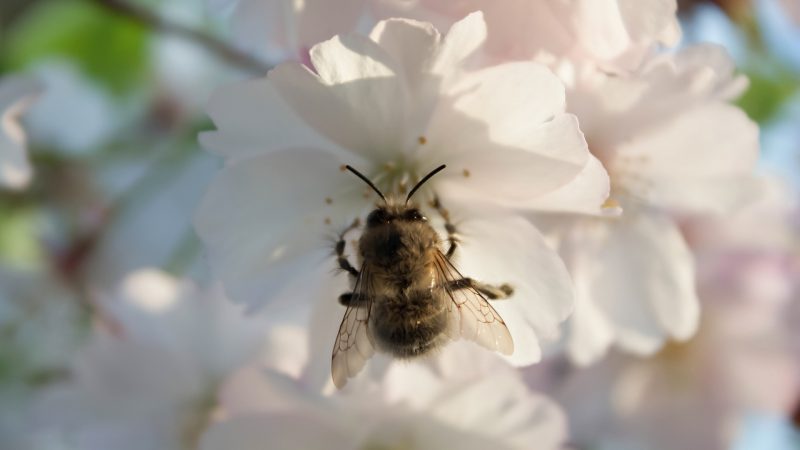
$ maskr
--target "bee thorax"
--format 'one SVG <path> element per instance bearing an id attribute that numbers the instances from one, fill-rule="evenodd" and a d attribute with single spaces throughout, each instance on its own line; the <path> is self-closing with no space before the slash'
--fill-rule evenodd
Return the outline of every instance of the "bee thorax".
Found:
<path id="1" fill-rule="evenodd" d="M 370 264 L 391 271 L 408 275 L 417 270 L 419 266 L 424 265 L 428 259 L 427 254 L 435 249 L 436 241 L 436 235 L 431 228 L 431 233 L 422 233 L 414 229 L 418 227 L 388 225 L 373 230 L 369 230 L 362 235 L 359 245 L 362 259 L 370 262 Z"/>

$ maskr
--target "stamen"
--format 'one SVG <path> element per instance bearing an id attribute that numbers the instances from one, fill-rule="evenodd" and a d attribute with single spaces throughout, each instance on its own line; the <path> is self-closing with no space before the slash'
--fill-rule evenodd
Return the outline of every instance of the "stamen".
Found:
<path id="1" fill-rule="evenodd" d="M 650 196 L 653 189 L 653 181 L 642 175 L 644 166 L 650 164 L 650 157 L 647 155 L 618 155 L 606 165 L 611 180 L 612 190 L 615 196 L 624 195 L 643 200 L 645 200 Z M 619 207 L 619 204 L 610 207 Z"/>
<path id="2" fill-rule="evenodd" d="M 620 207 L 621 206 L 618 201 L 611 197 L 608 197 L 601 207 L 604 209 L 615 209 Z"/>

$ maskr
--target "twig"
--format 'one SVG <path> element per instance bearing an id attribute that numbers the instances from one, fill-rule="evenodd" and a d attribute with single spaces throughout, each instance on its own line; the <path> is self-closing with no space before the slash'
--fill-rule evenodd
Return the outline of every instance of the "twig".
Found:
<path id="1" fill-rule="evenodd" d="M 90 0 L 112 12 L 134 20 L 152 29 L 168 34 L 174 35 L 196 43 L 223 60 L 230 63 L 259 74 L 264 74 L 271 69 L 271 66 L 246 53 L 231 46 L 225 42 L 202 31 L 173 22 L 159 16 L 145 8 L 131 4 L 125 0 Z"/>

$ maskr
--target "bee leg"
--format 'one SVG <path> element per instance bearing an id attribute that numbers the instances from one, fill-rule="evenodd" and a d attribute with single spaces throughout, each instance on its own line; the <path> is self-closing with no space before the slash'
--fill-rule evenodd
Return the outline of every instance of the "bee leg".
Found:
<path id="1" fill-rule="evenodd" d="M 508 284 L 504 284 L 497 286 L 482 283 L 470 278 L 461 278 L 463 279 L 453 280 L 448 283 L 448 289 L 453 290 L 466 289 L 471 288 L 476 290 L 491 300 L 505 299 L 511 296 L 514 291 L 513 287 Z"/>
<path id="2" fill-rule="evenodd" d="M 457 233 L 455 225 L 451 223 L 449 212 L 446 208 L 443 207 L 438 197 L 434 197 L 433 201 L 431 202 L 431 206 L 436 209 L 439 214 L 445 221 L 445 229 L 448 235 L 447 239 L 449 244 L 449 247 L 446 253 L 447 259 L 451 259 L 456 250 L 458 241 Z"/>
<path id="3" fill-rule="evenodd" d="M 368 299 L 362 295 L 358 297 L 355 293 L 349 292 L 351 293 L 345 293 L 339 296 L 339 303 L 345 306 L 364 306 L 368 303 Z"/>
<path id="4" fill-rule="evenodd" d="M 358 227 L 360 222 L 356 218 L 350 226 L 340 233 L 338 241 L 336 242 L 335 249 L 338 264 L 341 269 L 347 272 L 354 277 L 359 277 L 359 271 L 352 266 L 344 253 L 346 242 L 345 237 L 348 232 Z"/>

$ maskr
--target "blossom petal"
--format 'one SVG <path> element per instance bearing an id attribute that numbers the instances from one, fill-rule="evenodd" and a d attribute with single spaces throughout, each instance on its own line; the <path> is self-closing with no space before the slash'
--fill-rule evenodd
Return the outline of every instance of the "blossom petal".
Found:
<path id="1" fill-rule="evenodd" d="M 680 38 L 680 28 L 677 22 L 676 14 L 678 7 L 676 0 L 617 0 L 619 4 L 619 12 L 625 23 L 628 33 L 637 44 L 647 47 L 657 42 L 670 46 L 677 44 Z M 589 0 L 584 3 L 592 2 Z"/>
<path id="2" fill-rule="evenodd" d="M 532 63 L 514 63 L 488 68 L 460 78 L 447 91 L 451 98 L 443 98 L 430 120 L 424 136 L 426 144 L 417 149 L 415 157 L 423 161 L 422 166 L 434 166 L 443 162 L 458 168 L 457 172 L 450 171 L 436 181 L 448 186 L 453 195 L 465 195 L 490 202 L 523 207 L 539 195 L 557 188 L 575 178 L 585 165 L 589 155 L 586 143 L 574 116 L 564 114 L 564 87 L 546 67 Z M 468 181 L 461 178 L 460 173 L 467 175 Z"/>
<path id="3" fill-rule="evenodd" d="M 628 34 L 622 17 L 618 0 L 580 0 L 568 2 L 561 0 L 550 0 L 551 4 L 561 6 L 561 19 L 569 23 L 577 41 L 591 54 L 603 59 L 612 59 L 620 55 L 630 44 L 630 38 Z"/>
<path id="4" fill-rule="evenodd" d="M 391 19 L 379 22 L 370 34 L 371 39 L 379 45 L 394 59 L 396 67 L 402 70 L 401 74 L 409 85 L 418 86 L 421 82 L 416 80 L 424 73 L 430 71 L 431 55 L 438 49 L 441 39 L 441 35 L 430 23 L 418 22 L 401 19 Z"/>
<path id="5" fill-rule="evenodd" d="M 602 206 L 609 196 L 610 188 L 609 176 L 602 164 L 596 157 L 590 156 L 585 167 L 571 182 L 556 190 L 539 197 L 530 205 L 531 209 L 545 212 L 571 212 L 591 214 L 603 214 L 607 211 Z"/>
<path id="6" fill-rule="evenodd" d="M 585 225 L 592 227 L 592 234 L 596 240 L 594 252 L 581 267 L 571 266 L 576 283 L 590 282 L 592 302 L 614 328 L 619 345 L 633 352 L 649 354 L 658 349 L 667 338 L 687 340 L 697 328 L 699 317 L 699 306 L 694 283 L 694 265 L 692 257 L 679 231 L 669 218 L 652 211 L 641 211 L 634 213 L 629 211 L 620 218 L 599 220 Z M 589 281 L 577 281 L 585 278 Z"/>
<path id="7" fill-rule="evenodd" d="M 289 147 L 313 147 L 324 148 L 331 145 L 299 119 L 281 97 L 266 77 L 225 86 L 217 90 L 212 96 L 207 107 L 207 112 L 216 125 L 217 130 L 201 133 L 200 142 L 205 148 L 222 156 L 237 157 Z"/>
<path id="8" fill-rule="evenodd" d="M 576 278 L 576 292 L 575 309 L 568 322 L 568 339 L 566 343 L 566 350 L 572 362 L 580 366 L 585 366 L 602 358 L 615 340 L 615 330 L 603 312 L 593 301 L 591 286 Z"/>
<path id="9" fill-rule="evenodd" d="M 451 68 L 460 66 L 483 45 L 487 37 L 487 29 L 482 12 L 475 12 L 468 15 L 463 19 L 453 24 L 443 41 L 443 44 L 438 51 L 433 68 L 434 73 L 444 74 L 451 70 Z"/>
<path id="10" fill-rule="evenodd" d="M 442 46 L 440 33 L 429 23 L 400 19 L 390 19 L 379 23 L 372 31 L 371 38 L 377 42 L 393 60 L 393 66 L 397 68 L 397 75 L 405 93 L 406 109 L 399 112 L 405 117 L 397 126 L 405 125 L 403 138 L 396 150 L 404 151 L 417 145 L 419 136 L 426 127 L 427 122 L 441 95 L 442 75 L 434 73 L 432 66 L 436 59 L 436 54 Z M 447 69 L 451 72 L 457 67 L 453 66 Z M 395 108 L 402 108 L 403 104 L 396 104 Z"/>
<path id="11" fill-rule="evenodd" d="M 310 52 L 311 60 L 315 71 L 322 82 L 328 85 L 338 85 L 366 78 L 381 78 L 394 76 L 396 68 L 392 62 L 389 54 L 374 41 L 365 36 L 357 34 L 350 34 L 346 35 L 338 35 L 313 47 Z"/>
<path id="12" fill-rule="evenodd" d="M 490 67 L 465 75 L 451 88 L 451 92 L 460 94 L 455 106 L 460 111 L 477 118 L 488 119 L 503 117 L 510 119 L 506 121 L 487 120 L 491 136 L 503 143 L 517 142 L 526 134 L 523 125 L 536 125 L 550 120 L 565 110 L 565 88 L 561 81 L 545 66 L 531 62 L 515 62 Z"/>
<path id="13" fill-rule="evenodd" d="M 611 63 L 611 67 L 620 66 L 625 69 L 633 69 L 640 63 L 643 56 L 650 52 L 655 44 L 660 42 L 669 45 L 675 45 L 680 37 L 680 30 L 675 14 L 677 6 L 676 0 L 580 0 L 574 1 L 550 0 L 546 2 L 557 12 L 557 17 L 565 23 L 574 35 L 576 56 L 592 58 L 606 64 Z"/>
<path id="14" fill-rule="evenodd" d="M 347 428 L 335 425 L 324 419 L 321 414 L 308 415 L 295 412 L 283 412 L 285 413 L 256 414 L 234 418 L 234 419 L 216 424 L 209 429 L 203 437 L 199 449 L 204 450 L 259 450 L 265 448 L 265 443 L 269 443 L 269 449 L 282 450 L 324 448 L 356 448 L 357 440 Z"/>
<path id="15" fill-rule="evenodd" d="M 642 186 L 632 186 L 631 191 L 638 191 L 653 204 L 680 210 L 723 212 L 742 203 L 756 190 L 752 172 L 755 166 L 759 149 L 757 125 L 736 107 L 722 103 L 713 103 L 684 112 L 664 126 L 652 130 L 621 146 L 619 150 L 620 155 L 629 158 L 642 158 L 645 162 L 636 175 L 648 181 Z"/>
<path id="16" fill-rule="evenodd" d="M 557 404 L 543 395 L 531 391 L 521 379 L 519 372 L 504 364 L 500 365 L 495 355 L 478 353 L 477 349 L 453 344 L 442 351 L 442 356 L 437 361 L 443 376 L 422 378 L 420 383 L 410 383 L 406 381 L 430 369 L 406 365 L 394 364 L 387 375 L 388 384 L 397 390 L 402 389 L 406 391 L 393 394 L 402 398 L 409 398 L 421 403 L 416 407 L 429 411 L 440 420 L 458 427 L 466 423 L 491 423 L 491 427 L 480 430 L 510 444 L 515 448 L 527 448 L 530 442 L 536 442 L 539 449 L 561 448 L 567 436 L 566 419 Z M 437 395 L 436 388 L 459 386 L 457 395 Z M 421 386 L 425 386 L 433 392 L 420 394 Z M 482 407 L 474 408 L 476 399 Z"/>
<path id="17" fill-rule="evenodd" d="M 387 65 L 391 58 L 375 43 L 366 38 L 353 35 L 352 38 L 338 37 L 312 48 L 312 54 L 319 77 L 301 64 L 289 63 L 279 66 L 270 72 L 269 78 L 284 99 L 302 119 L 317 132 L 344 148 L 371 159 L 390 155 L 401 147 L 405 113 L 405 90 L 400 80 Z"/>
<path id="18" fill-rule="evenodd" d="M 493 285 L 508 283 L 514 287 L 514 293 L 509 299 L 492 301 L 492 305 L 506 322 L 514 340 L 514 352 L 508 359 L 513 365 L 525 365 L 537 362 L 541 358 L 540 342 L 557 337 L 559 324 L 563 322 L 572 309 L 573 295 L 571 280 L 560 258 L 546 243 L 536 229 L 527 221 L 519 217 L 493 215 L 485 218 L 470 218 L 460 221 L 457 215 L 454 219 L 464 243 L 456 253 L 455 265 L 463 275 Z"/>
<path id="19" fill-rule="evenodd" d="M 302 271 L 320 262 L 329 252 L 324 241 L 325 234 L 337 233 L 351 222 L 364 209 L 363 197 L 352 192 L 362 187 L 353 183 L 352 177 L 340 171 L 341 162 L 335 157 L 323 152 L 309 150 L 294 149 L 240 159 L 224 168 L 216 177 L 198 210 L 195 220 L 197 232 L 208 248 L 209 258 L 233 300 L 244 302 L 253 307 L 260 306 L 294 279 L 302 276 Z M 306 173 L 315 175 L 304 179 L 299 178 Z"/>
<path id="20" fill-rule="evenodd" d="M 715 94 L 717 99 L 729 101 L 737 99 L 746 89 L 749 83 L 745 75 L 736 75 L 736 63 L 732 58 L 725 47 L 715 44 L 706 43 L 689 46 L 683 49 L 668 59 L 678 72 L 694 72 L 704 74 L 711 91 Z M 654 58 L 655 64 L 658 64 L 659 58 Z"/>
<path id="21" fill-rule="evenodd" d="M 566 185 L 576 178 L 588 161 L 589 153 L 585 141 L 574 116 L 563 114 L 539 126 L 527 124 L 527 135 L 519 137 L 527 141 L 520 144 L 523 148 L 500 145 L 476 134 L 469 137 L 467 132 L 447 148 L 453 151 L 442 151 L 431 155 L 441 159 L 432 161 L 428 165 L 445 162 L 454 169 L 444 173 L 437 181 L 442 196 L 461 201 L 484 202 L 522 208 L 536 208 L 539 197 Z M 603 184 L 594 184 L 587 189 L 606 190 Z M 476 123 L 462 125 L 466 127 L 481 127 Z M 431 158 L 427 154 L 420 158 Z"/>

